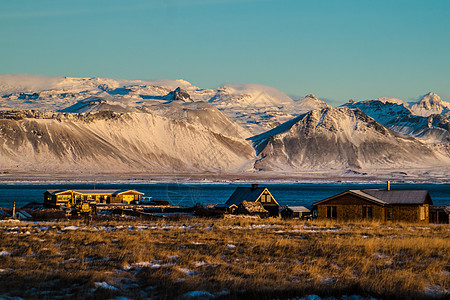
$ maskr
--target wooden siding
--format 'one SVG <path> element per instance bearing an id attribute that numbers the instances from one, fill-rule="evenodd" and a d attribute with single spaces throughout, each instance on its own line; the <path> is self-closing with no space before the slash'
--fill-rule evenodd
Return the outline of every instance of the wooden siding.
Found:
<path id="1" fill-rule="evenodd" d="M 398 222 L 418 223 L 425 224 L 429 224 L 429 207 L 428 203 L 423 205 L 392 205 L 393 215 L 393 220 L 391 221 Z M 421 221 L 420 214 L 421 207 L 423 207 L 424 213 L 424 219 Z"/>
<path id="2" fill-rule="evenodd" d="M 376 204 L 360 198 L 355 196 L 351 194 L 345 194 L 325 202 L 321 204 L 317 205 L 318 209 L 318 218 L 323 220 L 328 219 L 333 219 L 331 215 L 327 217 L 327 207 L 336 207 L 336 221 L 378 221 L 382 222 L 385 221 L 385 207 Z M 369 206 L 372 210 L 372 218 L 369 218 L 368 214 Z M 363 218 L 363 207 L 366 207 L 366 218 Z"/>
<path id="3" fill-rule="evenodd" d="M 340 221 L 374 221 L 385 222 L 385 207 L 380 206 L 376 205 L 358 205 L 354 204 L 352 205 L 342 204 L 328 205 L 322 204 L 318 206 L 318 218 L 322 220 L 329 219 L 335 219 L 331 216 L 327 217 L 327 206 L 331 206 L 336 208 L 336 216 L 335 220 Z M 366 216 L 367 217 L 363 218 L 363 206 L 367 208 L 372 207 L 372 215 L 371 219 L 366 210 Z"/>

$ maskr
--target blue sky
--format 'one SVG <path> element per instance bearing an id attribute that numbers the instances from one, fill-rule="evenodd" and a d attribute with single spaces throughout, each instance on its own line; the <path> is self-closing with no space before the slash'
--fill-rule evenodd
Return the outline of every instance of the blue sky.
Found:
<path id="1" fill-rule="evenodd" d="M 21 73 L 86 77 L 108 77 L 130 79 L 185 79 L 202 88 L 213 88 L 225 83 L 258 83 L 275 87 L 291 95 L 302 96 L 312 93 L 321 98 L 331 99 L 332 104 L 342 103 L 350 99 L 361 100 L 387 96 L 396 97 L 409 101 L 432 90 L 450 101 L 450 1 L 379 0 L 375 1 L 299 0 L 240 0 L 170 0 L 166 1 L 64 0 L 17 1 L 0 0 L 0 73 Z"/>

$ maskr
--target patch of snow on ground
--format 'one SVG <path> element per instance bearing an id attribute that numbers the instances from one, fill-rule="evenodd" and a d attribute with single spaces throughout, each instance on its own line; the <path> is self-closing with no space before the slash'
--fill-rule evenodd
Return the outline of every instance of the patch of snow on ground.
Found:
<path id="1" fill-rule="evenodd" d="M 200 262 L 196 262 L 193 264 L 197 267 L 204 266 L 202 265 L 207 265 L 207 263 L 203 261 L 198 261 Z"/>
<path id="2" fill-rule="evenodd" d="M 329 278 L 322 278 L 321 281 L 322 283 L 327 284 L 331 284 L 335 282 L 335 278 L 331 277 Z"/>
<path id="3" fill-rule="evenodd" d="M 1 251 L 0 254 L 0 256 L 5 256 L 10 255 L 10 252 L 6 251 Z"/>
<path id="4" fill-rule="evenodd" d="M 375 256 L 377 256 L 379 258 L 384 259 L 389 257 L 389 256 L 382 253 L 376 253 Z"/>
<path id="5" fill-rule="evenodd" d="M 215 298 L 215 295 L 212 294 L 208 292 L 204 291 L 190 291 L 192 292 L 185 293 L 183 296 L 183 298 Z"/>
<path id="6" fill-rule="evenodd" d="M 67 230 L 77 230 L 81 228 L 77 226 L 67 226 L 65 227 L 64 227 L 60 230 L 64 230 L 62 231 Z"/>
<path id="7" fill-rule="evenodd" d="M 432 297 L 439 298 L 447 296 L 450 296 L 450 289 L 446 289 L 441 287 L 442 286 L 435 285 L 431 285 L 425 288 L 425 293 L 430 296 Z"/>
<path id="8" fill-rule="evenodd" d="M 96 288 L 101 288 L 117 291 L 120 290 L 114 286 L 109 284 L 106 282 L 96 282 L 94 283 Z"/>
<path id="9" fill-rule="evenodd" d="M 232 249 L 236 248 L 236 246 L 232 244 L 228 244 L 227 247 L 228 249 Z"/>
<path id="10" fill-rule="evenodd" d="M 190 276 L 197 275 L 198 273 L 194 271 L 187 269 L 183 268 L 179 268 L 179 272 L 180 271 L 184 273 L 188 276 Z"/>

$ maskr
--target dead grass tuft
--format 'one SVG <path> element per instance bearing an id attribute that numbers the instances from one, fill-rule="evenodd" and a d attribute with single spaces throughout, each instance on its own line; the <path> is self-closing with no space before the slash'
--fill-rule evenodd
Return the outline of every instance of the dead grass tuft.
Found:
<path id="1" fill-rule="evenodd" d="M 105 299 L 124 296 L 137 299 L 150 297 L 175 298 L 193 290 L 202 290 L 232 298 L 281 298 L 317 294 L 325 297 L 357 294 L 363 296 L 402 298 L 435 296 L 445 298 L 450 290 L 450 228 L 446 225 L 435 225 L 419 228 L 404 224 L 392 225 L 373 223 L 341 224 L 271 219 L 261 220 L 244 218 L 215 220 L 187 218 L 176 220 L 97 222 L 86 225 L 81 221 L 53 223 L 0 223 L 0 293 L 1 297 L 52 298 L 60 296 L 67 298 L 94 298 Z"/>

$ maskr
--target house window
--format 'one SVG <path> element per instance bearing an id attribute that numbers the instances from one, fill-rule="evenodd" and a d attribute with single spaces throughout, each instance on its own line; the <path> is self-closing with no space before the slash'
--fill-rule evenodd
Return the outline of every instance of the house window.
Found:
<path id="1" fill-rule="evenodd" d="M 63 202 L 67 202 L 71 200 L 71 195 L 58 195 L 57 198 L 58 201 Z"/>
<path id="2" fill-rule="evenodd" d="M 362 209 L 362 218 L 365 219 L 365 218 L 372 219 L 373 214 L 372 213 L 372 207 L 370 206 L 363 206 Z"/>
<path id="3" fill-rule="evenodd" d="M 268 194 L 265 194 L 261 195 L 261 202 L 270 202 L 270 195 Z"/>
<path id="4" fill-rule="evenodd" d="M 337 213 L 336 206 L 327 206 L 327 218 L 329 218 L 336 219 L 337 217 Z"/>
<path id="5" fill-rule="evenodd" d="M 386 213 L 387 220 L 392 220 L 393 218 L 393 209 L 392 207 L 388 207 L 387 210 L 387 215 Z"/>
<path id="6" fill-rule="evenodd" d="M 420 209 L 420 220 L 425 220 L 425 207 L 421 206 Z"/>

